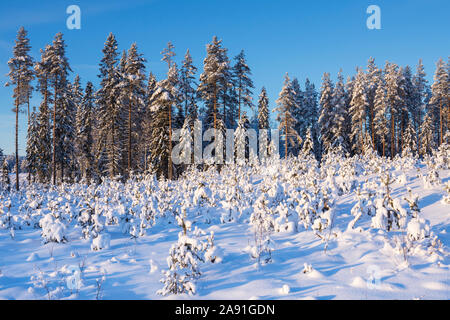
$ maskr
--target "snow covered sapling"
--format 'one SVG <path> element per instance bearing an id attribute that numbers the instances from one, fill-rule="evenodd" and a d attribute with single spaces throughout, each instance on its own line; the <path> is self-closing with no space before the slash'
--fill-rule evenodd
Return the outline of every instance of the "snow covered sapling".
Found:
<path id="1" fill-rule="evenodd" d="M 3 161 L 2 170 L 1 181 L 1 185 L 3 189 L 9 192 L 10 190 L 10 182 L 9 171 L 9 167 L 7 162 L 6 159 Z"/>
<path id="2" fill-rule="evenodd" d="M 191 295 L 196 294 L 196 289 L 195 282 L 201 275 L 199 266 L 199 262 L 204 262 L 202 255 L 204 248 L 203 244 L 196 239 L 188 236 L 188 233 L 191 229 L 191 222 L 187 220 L 184 211 L 183 216 L 178 214 L 176 218 L 179 226 L 182 227 L 182 231 L 178 235 L 178 241 L 170 249 L 167 261 L 169 269 L 164 272 L 164 277 L 161 281 L 164 285 L 164 287 L 156 293 L 160 295 L 179 294 L 187 293 Z"/>
<path id="3" fill-rule="evenodd" d="M 376 213 L 376 209 L 372 199 L 375 195 L 374 191 L 368 188 L 363 188 L 366 190 L 362 190 L 359 186 L 355 192 L 355 196 L 357 200 L 355 206 L 351 210 L 351 214 L 355 217 L 348 225 L 347 229 L 353 229 L 356 223 L 361 217 L 366 216 L 372 216 Z"/>
<path id="4" fill-rule="evenodd" d="M 371 227 L 389 231 L 395 228 L 401 228 L 405 226 L 406 222 L 407 213 L 405 209 L 401 207 L 399 200 L 391 198 L 391 186 L 395 181 L 392 177 L 391 172 L 386 171 L 381 174 L 381 184 L 384 189 L 381 198 L 376 199 L 375 203 L 376 209 L 376 215 L 372 219 Z"/>
<path id="5" fill-rule="evenodd" d="M 254 210 L 250 218 L 250 224 L 252 225 L 254 232 L 254 236 L 255 246 L 251 248 L 251 254 L 252 258 L 257 259 L 258 265 L 270 263 L 272 260 L 272 252 L 274 248 L 274 244 L 270 234 L 274 231 L 274 222 L 272 210 L 268 206 L 268 200 L 263 193 L 256 201 L 253 207 Z"/>
<path id="6" fill-rule="evenodd" d="M 444 184 L 444 188 L 447 193 L 447 195 L 444 195 L 443 200 L 442 198 L 442 203 L 446 204 L 450 204 L 450 181 L 447 181 L 445 185 Z"/>

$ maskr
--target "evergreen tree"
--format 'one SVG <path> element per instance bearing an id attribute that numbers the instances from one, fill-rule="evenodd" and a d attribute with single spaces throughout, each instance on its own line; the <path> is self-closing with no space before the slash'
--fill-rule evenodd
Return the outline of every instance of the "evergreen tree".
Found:
<path id="1" fill-rule="evenodd" d="M 443 139 L 448 125 L 450 124 L 446 118 L 445 115 L 450 107 L 449 102 L 449 77 L 448 70 L 442 58 L 440 58 L 436 65 L 436 70 L 434 76 L 434 81 L 431 87 L 432 91 L 432 96 L 430 102 L 430 104 L 434 106 L 435 114 L 438 115 L 437 119 L 439 130 L 439 145 L 443 143 Z"/>
<path id="2" fill-rule="evenodd" d="M 430 155 L 432 150 L 435 148 L 434 138 L 435 128 L 434 124 L 433 117 L 430 112 L 426 112 L 423 123 L 421 124 L 419 137 L 420 139 L 420 152 L 421 156 Z"/>
<path id="3" fill-rule="evenodd" d="M 381 141 L 381 153 L 383 157 L 386 155 L 386 146 L 388 142 L 389 127 L 388 114 L 388 103 L 386 95 L 386 89 L 383 81 L 381 77 L 377 80 L 378 82 L 376 92 L 374 99 L 374 128 L 376 136 L 377 141 Z"/>
<path id="4" fill-rule="evenodd" d="M 409 156 L 415 154 L 417 149 L 416 138 L 416 134 L 412 120 L 410 119 L 403 134 L 402 141 L 402 156 L 404 157 Z"/>
<path id="5" fill-rule="evenodd" d="M 413 78 L 414 94 L 413 98 L 413 102 L 411 108 L 412 117 L 417 136 L 417 145 L 420 150 L 420 138 L 419 140 L 420 132 L 420 127 L 426 110 L 425 109 L 426 91 L 428 86 L 425 78 L 426 74 L 424 70 L 424 67 L 421 59 L 420 58 L 416 69 L 416 73 Z"/>
<path id="6" fill-rule="evenodd" d="M 12 109 L 15 114 L 15 146 L 16 182 L 15 186 L 17 191 L 19 190 L 19 166 L 18 143 L 18 131 L 20 106 L 26 102 L 28 105 L 28 115 L 29 113 L 29 102 L 32 90 L 32 88 L 30 84 L 34 76 L 33 69 L 33 61 L 29 53 L 30 49 L 29 40 L 27 37 L 27 32 L 22 26 L 18 32 L 13 51 L 13 57 L 8 61 L 9 71 L 8 75 L 10 79 L 10 81 L 6 83 L 6 86 L 14 86 L 13 93 L 13 97 L 15 101 L 15 107 Z"/>
<path id="7" fill-rule="evenodd" d="M 259 96 L 258 105 L 258 112 L 257 116 L 258 120 L 258 128 L 261 129 L 269 129 L 269 101 L 265 87 L 263 87 Z"/>
<path id="8" fill-rule="evenodd" d="M 127 174 L 129 175 L 141 165 L 141 163 L 132 163 L 132 159 L 142 159 L 144 155 L 139 155 L 139 145 L 141 126 L 141 120 L 145 112 L 145 95 L 146 91 L 145 82 L 145 59 L 138 53 L 136 43 L 133 43 L 128 51 L 124 72 L 121 86 L 126 93 L 125 103 L 127 107 L 127 128 L 126 132 L 127 140 Z"/>
<path id="9" fill-rule="evenodd" d="M 303 108 L 305 111 L 305 116 L 308 120 L 307 121 L 307 127 L 311 129 L 311 135 L 314 147 L 314 152 L 316 159 L 320 159 L 321 152 L 319 140 L 319 131 L 318 120 L 319 116 L 318 103 L 318 94 L 313 83 L 307 78 L 305 82 L 305 90 L 303 94 Z"/>
<path id="10" fill-rule="evenodd" d="M 232 72 L 234 87 L 237 92 L 238 100 L 238 118 L 240 121 L 241 115 L 241 109 L 246 106 L 252 110 L 252 93 L 251 89 L 255 87 L 250 77 L 251 75 L 251 71 L 246 61 L 244 51 L 243 49 L 234 59 L 236 61 L 232 69 Z"/>
<path id="11" fill-rule="evenodd" d="M 40 146 L 39 137 L 39 129 L 37 119 L 37 115 L 34 109 L 31 115 L 30 120 L 28 127 L 27 138 L 26 158 L 28 177 L 28 181 L 31 182 L 31 176 L 35 177 L 38 170 L 40 151 L 39 144 Z"/>
<path id="12" fill-rule="evenodd" d="M 184 113 L 185 117 L 191 119 L 193 122 L 197 117 L 197 107 L 196 102 L 197 98 L 196 91 L 195 86 L 196 88 L 195 76 L 197 69 L 193 64 L 192 58 L 188 49 L 186 53 L 180 69 L 180 92 L 182 103 L 184 106 Z M 192 123 L 189 124 L 192 126 Z"/>
<path id="13" fill-rule="evenodd" d="M 321 111 L 319 119 L 320 133 L 322 143 L 322 147 L 325 152 L 330 151 L 332 147 L 333 137 L 332 131 L 334 123 L 333 122 L 335 114 L 334 110 L 333 101 L 333 84 L 330 78 L 330 74 L 325 72 L 322 78 L 322 83 L 320 101 Z"/>
<path id="14" fill-rule="evenodd" d="M 354 150 L 357 152 L 361 152 L 361 149 L 364 144 L 365 125 L 366 117 L 366 109 L 368 105 L 368 101 L 366 87 L 366 79 L 365 75 L 362 70 L 358 70 L 354 83 L 351 101 L 350 104 L 351 124 L 352 122 L 351 131 L 351 138 L 353 142 Z"/>
<path id="15" fill-rule="evenodd" d="M 372 56 L 368 61 L 367 72 L 367 108 L 366 113 L 369 118 L 369 130 L 371 135 L 371 139 L 375 147 L 376 142 L 376 138 L 374 124 L 375 113 L 374 108 L 374 103 L 377 86 L 377 80 L 381 74 L 381 70 L 376 67 L 375 60 Z"/>
<path id="16" fill-rule="evenodd" d="M 344 82 L 341 70 L 338 74 L 338 80 L 332 95 L 334 110 L 333 122 L 333 126 L 330 128 L 332 136 L 331 141 L 331 147 L 334 148 L 340 146 L 345 153 L 351 153 L 351 147 L 348 143 L 349 139 L 347 136 L 346 120 L 348 116 L 348 111 L 346 103 L 346 95 Z"/>
<path id="17" fill-rule="evenodd" d="M 92 82 L 88 82 L 85 89 L 85 93 L 78 106 L 76 116 L 76 126 L 77 158 L 81 176 L 89 183 L 95 172 L 94 144 L 93 135 L 93 131 L 95 127 L 94 119 L 95 109 L 95 94 Z"/>
<path id="18" fill-rule="evenodd" d="M 70 145 L 69 139 L 71 135 L 71 120 L 73 105 L 72 107 L 70 96 L 70 90 L 67 79 L 68 72 L 71 71 L 65 52 L 65 43 L 62 37 L 62 33 L 57 33 L 49 50 L 49 57 L 50 70 L 49 79 L 50 84 L 53 88 L 53 105 L 52 152 L 52 166 L 53 184 L 56 184 L 57 163 L 59 163 L 61 175 L 61 182 L 64 178 L 64 168 L 68 162 L 69 151 L 64 148 Z"/>
<path id="19" fill-rule="evenodd" d="M 312 128 L 308 128 L 306 134 L 303 145 L 301 153 L 306 157 L 310 156 L 314 156 L 314 143 L 312 138 L 311 129 Z"/>
<path id="20" fill-rule="evenodd" d="M 386 96 L 388 103 L 389 107 L 390 121 L 390 140 L 391 150 L 390 154 L 392 158 L 395 156 L 398 149 L 396 147 L 396 127 L 397 119 L 401 110 L 402 104 L 403 103 L 402 96 L 404 96 L 403 91 L 401 84 L 403 75 L 398 69 L 397 65 L 392 63 L 386 62 L 384 78 L 385 83 L 386 87 Z"/>
<path id="21" fill-rule="evenodd" d="M 105 172 L 112 178 L 122 175 L 121 160 L 124 152 L 122 135 L 124 124 L 124 117 L 121 109 L 120 96 L 121 91 L 120 84 L 120 75 L 117 64 L 118 60 L 117 46 L 117 42 L 114 35 L 110 33 L 106 41 L 102 51 L 104 55 L 100 63 L 100 87 L 96 95 L 99 111 L 98 128 L 99 126 L 98 140 L 96 144 L 96 157 L 99 163 L 99 169 L 101 173 Z"/>
<path id="22" fill-rule="evenodd" d="M 224 128 L 223 115 L 226 112 L 225 107 L 221 116 L 218 103 L 219 99 L 224 100 L 223 98 L 227 93 L 230 80 L 230 71 L 229 62 L 226 54 L 227 50 L 222 47 L 222 41 L 217 39 L 214 35 L 212 43 L 207 45 L 207 56 L 204 60 L 203 72 L 200 76 L 200 82 L 198 88 L 198 92 L 204 103 L 206 108 L 206 113 L 205 124 L 206 128 L 213 128 L 217 130 Z"/>
<path id="23" fill-rule="evenodd" d="M 1 184 L 6 191 L 9 192 L 10 190 L 10 185 L 9 168 L 8 163 L 5 158 L 2 162 L 2 169 Z"/>
<path id="24" fill-rule="evenodd" d="M 172 145 L 171 141 L 172 137 L 172 125 L 173 107 L 179 100 L 179 94 L 176 87 L 174 87 L 171 77 L 174 71 L 174 67 L 172 66 L 169 71 L 168 78 L 157 83 L 156 89 L 151 98 L 152 102 L 151 110 L 152 114 L 152 131 L 149 143 L 150 155 L 150 162 L 151 170 L 160 177 L 172 179 L 173 177 L 173 166 L 171 157 L 172 149 Z"/>
<path id="25" fill-rule="evenodd" d="M 286 72 L 285 78 L 284 85 L 282 89 L 276 102 L 278 106 L 273 110 L 277 112 L 277 121 L 279 122 L 279 126 L 280 134 L 284 135 L 285 139 L 285 156 L 287 159 L 288 151 L 299 147 L 301 143 L 301 138 L 295 130 L 296 121 L 292 114 L 294 110 L 299 107 L 296 100 L 295 95 L 295 91 L 293 90 L 291 80 Z"/>

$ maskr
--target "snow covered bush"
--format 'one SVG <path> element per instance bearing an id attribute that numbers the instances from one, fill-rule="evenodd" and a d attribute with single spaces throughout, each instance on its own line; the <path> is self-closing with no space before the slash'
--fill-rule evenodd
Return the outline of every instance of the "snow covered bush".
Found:
<path id="1" fill-rule="evenodd" d="M 447 181 L 444 187 L 445 190 L 447 194 L 443 196 L 442 203 L 446 204 L 450 204 L 450 181 Z"/>
<path id="2" fill-rule="evenodd" d="M 188 236 L 188 233 L 191 229 L 191 222 L 187 220 L 182 216 L 177 216 L 177 221 L 180 227 L 184 230 L 178 233 L 178 242 L 170 247 L 169 256 L 167 259 L 168 269 L 164 273 L 164 278 L 160 280 L 165 286 L 161 289 L 156 293 L 160 295 L 179 294 L 186 293 L 192 295 L 196 293 L 196 287 L 195 282 L 201 275 L 199 262 L 205 262 L 202 256 L 205 249 L 205 245 L 193 237 Z"/>
<path id="3" fill-rule="evenodd" d="M 264 193 L 255 201 L 253 208 L 254 210 L 250 218 L 250 223 L 253 229 L 254 235 L 254 245 L 251 249 L 251 257 L 257 260 L 258 265 L 270 263 L 272 260 L 272 252 L 274 248 L 274 244 L 270 234 L 274 231 L 275 224 L 272 210 L 268 206 L 269 202 Z"/>
<path id="4" fill-rule="evenodd" d="M 95 238 L 92 240 L 91 249 L 94 251 L 96 251 L 104 249 L 109 249 L 110 245 L 110 236 L 111 235 L 103 233 L 105 234 L 100 234 Z"/>
<path id="5" fill-rule="evenodd" d="M 52 242 L 56 242 L 60 243 L 63 242 L 67 242 L 68 240 L 66 236 L 66 227 L 59 217 L 55 217 L 52 213 L 48 213 L 40 220 L 39 224 L 42 229 L 41 234 L 44 239 L 44 243 Z"/>
<path id="6" fill-rule="evenodd" d="M 407 228 L 407 235 L 410 240 L 422 240 L 429 237 L 430 235 L 430 226 L 428 221 L 422 218 L 414 218 L 408 223 Z"/>

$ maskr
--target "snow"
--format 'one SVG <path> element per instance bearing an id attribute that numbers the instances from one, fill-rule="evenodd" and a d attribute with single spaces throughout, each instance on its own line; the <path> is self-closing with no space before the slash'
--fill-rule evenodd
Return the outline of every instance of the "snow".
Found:
<path id="1" fill-rule="evenodd" d="M 0 193 L 0 299 L 362 299 L 449 299 L 450 285 L 448 279 L 450 263 L 449 254 L 450 205 L 446 201 L 450 170 L 438 165 L 430 166 L 421 161 L 383 160 L 382 170 L 378 170 L 377 159 L 361 159 L 349 161 L 349 166 L 359 169 L 345 179 L 341 177 L 343 161 L 331 161 L 326 168 L 310 168 L 305 163 L 276 161 L 264 167 L 249 168 L 243 167 L 223 168 L 220 175 L 213 172 L 188 172 L 187 178 L 172 182 L 159 182 L 152 178 L 130 181 L 127 185 L 107 180 L 98 186 L 66 185 L 52 189 L 42 189 L 38 186 L 24 186 L 24 193 Z M 185 283 L 191 294 L 157 295 L 164 286 L 160 281 L 169 270 L 168 260 L 169 252 L 186 258 L 185 263 L 194 265 L 201 274 Z M 400 178 L 389 186 L 389 201 L 381 181 L 384 170 Z M 397 210 L 400 223 L 389 228 L 389 210 Z M 234 220 L 221 219 L 228 210 L 235 210 Z M 259 265 L 257 260 L 265 252 L 272 258 Z M 419 212 L 412 210 L 416 194 Z M 86 201 L 91 204 L 92 211 L 87 211 Z M 204 261 L 197 260 L 194 253 L 198 254 Z M 362 194 L 355 195 L 358 186 Z M 181 270 L 172 264 L 173 270 Z M 187 231 L 183 234 L 183 224 Z"/>

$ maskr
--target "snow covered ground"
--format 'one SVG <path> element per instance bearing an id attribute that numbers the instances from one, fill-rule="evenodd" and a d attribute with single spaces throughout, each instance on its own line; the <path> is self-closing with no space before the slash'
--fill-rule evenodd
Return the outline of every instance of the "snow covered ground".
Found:
<path id="1" fill-rule="evenodd" d="M 319 167 L 309 158 L 277 162 L 252 168 L 242 167 L 223 168 L 221 173 L 189 171 L 186 177 L 170 183 L 156 181 L 153 177 L 137 178 L 125 184 L 107 181 L 98 186 L 64 185 L 52 190 L 36 185 L 24 186 L 21 193 L 2 193 L 0 200 L 0 299 L 450 299 L 450 283 L 449 279 L 450 205 L 442 199 L 448 195 L 444 185 L 450 182 L 447 152 L 426 161 L 405 158 L 392 161 L 375 157 L 346 159 L 332 156 Z M 205 262 L 198 262 L 201 277 L 191 281 L 197 294 L 159 295 L 170 249 L 178 240 L 184 222 L 188 238 L 199 242 Z M 214 248 L 218 258 L 211 263 L 211 245 L 207 245 L 207 237 L 214 232 Z M 393 202 L 386 201 L 386 187 L 383 183 L 389 177 L 393 180 L 388 192 Z M 407 203 L 413 202 L 417 194 L 420 213 Z M 262 212 L 263 224 L 258 224 L 255 213 Z M 255 237 L 259 225 L 261 233 Z M 360 212 L 361 218 L 353 222 Z"/>

